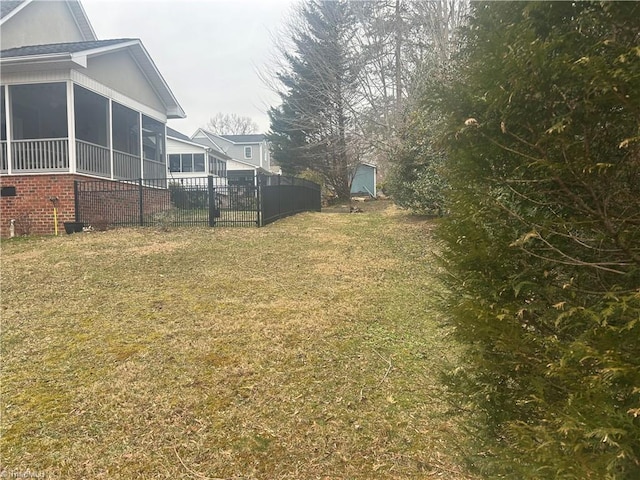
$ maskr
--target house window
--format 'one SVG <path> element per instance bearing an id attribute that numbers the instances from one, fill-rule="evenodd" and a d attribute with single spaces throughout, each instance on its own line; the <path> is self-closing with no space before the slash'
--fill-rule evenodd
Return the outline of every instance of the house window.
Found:
<path id="1" fill-rule="evenodd" d="M 181 171 L 186 173 L 193 172 L 193 155 L 191 154 L 182 154 L 181 156 L 181 160 L 182 166 Z"/>
<path id="2" fill-rule="evenodd" d="M 244 158 L 247 159 L 251 159 L 252 157 L 252 148 L 251 146 L 248 146 L 244 147 Z"/>
<path id="3" fill-rule="evenodd" d="M 169 157 L 169 171 L 172 172 L 181 172 L 181 158 L 180 154 L 170 154 Z"/>
<path id="4" fill-rule="evenodd" d="M 12 117 L 13 135 L 14 140 L 35 139 L 67 138 L 68 134 L 67 123 L 67 100 L 65 83 L 43 83 L 41 84 L 15 85 L 10 86 L 10 96 Z"/>
<path id="5" fill-rule="evenodd" d="M 205 154 L 195 154 L 187 153 L 185 154 L 169 154 L 169 172 L 176 172 L 189 173 L 196 172 L 205 172 Z"/>
<path id="6" fill-rule="evenodd" d="M 194 154 L 194 172 L 204 172 L 205 170 L 205 155 L 203 154 Z"/>

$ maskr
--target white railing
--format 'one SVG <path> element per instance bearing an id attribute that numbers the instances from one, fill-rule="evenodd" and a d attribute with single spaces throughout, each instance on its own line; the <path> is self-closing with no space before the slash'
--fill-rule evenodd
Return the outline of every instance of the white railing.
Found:
<path id="1" fill-rule="evenodd" d="M 69 171 L 69 153 L 68 138 L 62 139 L 13 140 L 11 143 L 12 152 L 12 172 L 21 171 Z"/>
<path id="2" fill-rule="evenodd" d="M 77 172 L 86 173 L 106 177 L 111 177 L 111 165 L 109 149 L 108 148 L 81 140 L 76 140 L 76 152 Z"/>
<path id="3" fill-rule="evenodd" d="M 113 152 L 114 172 L 113 174 L 115 179 L 123 179 L 127 180 L 136 179 L 141 177 L 141 164 L 139 156 L 121 152 L 114 150 Z"/>
<path id="4" fill-rule="evenodd" d="M 7 173 L 8 171 L 8 155 L 7 142 L 5 141 L 0 141 L 0 173 Z"/>
<path id="5" fill-rule="evenodd" d="M 145 159 L 144 162 L 144 175 L 143 175 L 145 179 L 159 179 L 167 177 L 167 168 L 166 163 L 162 162 L 158 162 L 153 160 Z"/>

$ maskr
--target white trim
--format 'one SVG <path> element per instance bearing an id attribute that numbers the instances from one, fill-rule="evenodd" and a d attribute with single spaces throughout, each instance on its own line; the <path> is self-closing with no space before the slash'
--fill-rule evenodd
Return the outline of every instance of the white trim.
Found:
<path id="1" fill-rule="evenodd" d="M 139 147 L 140 165 L 141 168 L 140 173 L 140 178 L 143 179 L 145 178 L 144 173 L 144 138 L 143 133 L 142 116 L 142 112 L 138 112 L 139 143 Z"/>
<path id="2" fill-rule="evenodd" d="M 69 156 L 69 173 L 77 173 L 76 145 L 75 126 L 75 112 L 74 93 L 73 82 L 69 79 L 66 83 L 66 96 L 67 106 L 68 128 L 67 136 L 69 144 L 68 152 Z"/>
<path id="3" fill-rule="evenodd" d="M 244 159 L 253 159 L 253 146 L 251 145 L 247 145 L 243 147 L 243 151 Z M 247 149 L 250 149 L 250 154 L 248 157 L 247 154 Z M 262 165 L 257 165 L 260 167 L 262 167 Z"/>
<path id="4" fill-rule="evenodd" d="M 93 27 L 89 20 L 88 16 L 82 5 L 81 1 L 68 1 L 67 4 L 73 16 L 77 26 L 86 41 L 97 40 L 97 36 Z M 75 13 L 79 13 L 85 25 L 81 25 L 78 19 L 78 15 Z"/>
<path id="5" fill-rule="evenodd" d="M 1 87 L 4 88 L 5 98 L 5 119 L 7 150 L 7 174 L 12 174 L 12 140 L 13 132 L 12 111 L 11 100 L 9 94 L 9 86 L 10 85 L 6 84 Z"/>
<path id="6" fill-rule="evenodd" d="M 106 97 L 108 102 L 108 111 L 107 113 L 109 129 L 109 137 L 108 142 L 110 162 L 110 179 L 114 179 L 114 161 L 113 154 L 114 156 L 113 143 L 113 128 L 112 107 L 113 101 L 110 97 Z"/>
<path id="7" fill-rule="evenodd" d="M 25 0 L 25 1 L 17 6 L 8 14 L 0 20 L 0 25 L 4 23 L 14 16 L 20 11 L 25 8 L 28 4 L 30 4 L 32 0 Z"/>

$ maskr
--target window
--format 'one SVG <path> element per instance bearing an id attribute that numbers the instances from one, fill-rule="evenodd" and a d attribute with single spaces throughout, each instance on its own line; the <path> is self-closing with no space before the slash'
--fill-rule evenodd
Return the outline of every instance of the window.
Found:
<path id="1" fill-rule="evenodd" d="M 248 146 L 244 147 L 244 158 L 247 159 L 251 159 L 252 157 L 252 148 L 251 146 Z"/>
<path id="2" fill-rule="evenodd" d="M 187 153 L 185 154 L 169 154 L 169 172 L 181 172 L 185 173 L 198 172 L 205 172 L 205 154 L 195 154 Z"/>
<path id="3" fill-rule="evenodd" d="M 181 171 L 186 173 L 193 172 L 193 155 L 191 154 L 182 154 L 181 157 L 182 163 L 182 167 Z"/>
<path id="4" fill-rule="evenodd" d="M 169 171 L 172 172 L 180 172 L 181 170 L 181 158 L 180 154 L 170 154 L 169 157 Z"/>
<path id="5" fill-rule="evenodd" d="M 194 154 L 194 172 L 204 172 L 205 170 L 205 155 L 203 154 Z"/>

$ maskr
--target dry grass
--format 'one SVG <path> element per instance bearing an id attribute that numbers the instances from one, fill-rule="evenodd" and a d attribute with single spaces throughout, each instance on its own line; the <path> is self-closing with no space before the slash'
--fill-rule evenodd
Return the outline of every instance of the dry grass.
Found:
<path id="1" fill-rule="evenodd" d="M 434 293 L 429 246 L 429 222 L 409 220 L 404 214 L 380 203 L 372 211 L 354 215 L 312 213 L 289 218 L 261 229 L 124 230 L 2 242 L 2 472 L 46 472 L 51 478 L 78 479 L 217 479 L 352 479 L 467 478 L 452 461 L 449 440 L 456 427 L 442 415 L 436 371 L 454 349 L 430 311 L 429 299 Z"/>

